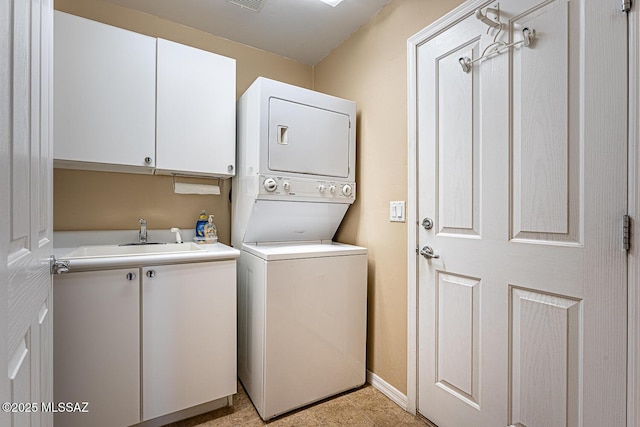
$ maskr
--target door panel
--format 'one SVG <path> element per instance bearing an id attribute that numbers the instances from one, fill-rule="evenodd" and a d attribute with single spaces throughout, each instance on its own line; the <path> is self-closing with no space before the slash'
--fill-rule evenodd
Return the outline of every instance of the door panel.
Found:
<path id="1" fill-rule="evenodd" d="M 30 385 L 31 372 L 30 353 L 27 346 L 28 337 L 25 337 L 18 345 L 17 349 L 10 358 L 9 367 L 9 379 L 11 383 L 12 393 L 12 402 L 29 402 L 31 397 L 31 383 Z M 13 422 L 12 427 L 26 426 L 30 426 L 29 413 L 25 412 L 13 414 Z"/>
<path id="2" fill-rule="evenodd" d="M 438 325 L 436 342 L 437 346 L 437 354 L 436 367 L 437 373 L 436 384 L 474 407 L 479 407 L 479 341 L 478 337 L 480 323 L 479 312 L 479 298 L 481 283 L 479 279 L 466 277 L 448 273 L 439 273 L 437 277 L 438 283 L 436 301 Z"/>
<path id="3" fill-rule="evenodd" d="M 439 230 L 444 233 L 479 235 L 479 195 L 477 154 L 478 144 L 478 107 L 480 88 L 477 72 L 461 75 L 458 58 L 465 56 L 476 57 L 479 52 L 479 37 L 465 42 L 462 46 L 436 59 L 437 73 L 437 122 L 438 126 L 437 145 L 439 162 L 438 167 L 439 203 Z M 456 114 L 447 114 L 448 111 L 456 111 Z"/>
<path id="4" fill-rule="evenodd" d="M 580 328 L 580 301 L 541 293 L 521 288 L 512 287 L 510 303 L 511 321 L 511 351 L 512 357 L 510 407 L 512 424 L 516 426 L 539 425 L 549 427 L 572 425 L 577 425 L 579 397 L 578 393 Z"/>
<path id="5" fill-rule="evenodd" d="M 512 199 L 512 238 L 540 241 L 579 242 L 580 170 L 579 156 L 582 151 L 576 130 L 575 113 L 579 111 L 578 87 L 571 85 L 570 63 L 579 62 L 577 45 L 570 49 L 569 42 L 569 3 L 565 1 L 553 1 L 540 4 L 528 11 L 512 19 L 509 28 L 511 41 L 522 37 L 519 33 L 524 27 L 535 28 L 537 36 L 531 49 L 515 49 L 510 64 L 510 86 L 512 109 Z"/>
<path id="6" fill-rule="evenodd" d="M 418 218 L 433 217 L 435 228 L 418 230 L 420 248 L 429 244 L 440 258 L 419 258 L 418 337 L 419 412 L 441 427 L 625 425 L 626 255 L 621 242 L 621 219 L 626 210 L 626 81 L 612 76 L 626 76 L 626 15 L 619 14 L 616 2 L 509 0 L 501 4 L 477 1 L 463 5 L 450 20 L 438 23 L 417 49 Z M 463 70 L 458 58 L 478 59 L 496 41 L 511 43 L 522 40 L 524 27 L 536 30 L 534 40 L 528 48 L 521 43 L 473 63 L 468 71 Z M 503 28 L 490 28 L 474 16 L 478 7 L 500 9 L 488 16 L 503 23 Z"/>

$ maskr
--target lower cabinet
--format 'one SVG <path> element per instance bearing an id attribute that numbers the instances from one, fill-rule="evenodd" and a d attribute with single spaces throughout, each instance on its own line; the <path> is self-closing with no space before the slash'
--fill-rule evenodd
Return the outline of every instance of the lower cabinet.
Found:
<path id="1" fill-rule="evenodd" d="M 144 421 L 236 393 L 236 260 L 211 263 L 160 266 L 143 268 L 142 299 L 143 360 L 142 365 L 143 390 L 142 413 Z"/>
<path id="2" fill-rule="evenodd" d="M 172 413 L 234 394 L 236 389 L 236 260 L 201 263 L 153 266 L 128 269 L 70 273 L 54 277 L 54 402 L 89 402 L 86 413 L 56 413 L 54 419 L 55 427 L 114 427 L 127 426 Z"/>
<path id="3" fill-rule="evenodd" d="M 53 322 L 54 326 L 54 402 L 88 402 L 87 412 L 54 412 L 54 426 L 59 427 L 106 427 L 127 426 L 140 422 L 140 332 L 139 323 L 140 315 L 139 268 L 131 269 L 74 273 L 54 276 Z"/>

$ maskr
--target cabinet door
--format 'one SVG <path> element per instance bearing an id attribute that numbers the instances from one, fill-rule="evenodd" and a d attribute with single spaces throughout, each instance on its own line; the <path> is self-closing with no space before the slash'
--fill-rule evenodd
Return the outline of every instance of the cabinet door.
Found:
<path id="1" fill-rule="evenodd" d="M 235 169 L 235 60 L 208 52 L 158 38 L 157 78 L 157 171 L 161 173 L 182 172 L 199 175 L 234 176 Z"/>
<path id="2" fill-rule="evenodd" d="M 102 427 L 127 426 L 140 422 L 140 380 L 139 287 L 138 268 L 108 271 L 72 273 L 54 276 L 54 298 L 53 313 L 54 335 L 54 402 L 88 402 L 88 413 L 54 413 L 55 426 L 76 427 Z"/>
<path id="3" fill-rule="evenodd" d="M 235 260 L 206 263 L 148 267 L 143 269 L 143 288 L 142 292 L 143 310 L 143 376 L 143 420 L 147 420 L 204 403 L 236 393 L 236 264 Z"/>
<path id="4" fill-rule="evenodd" d="M 155 154 L 155 99 L 156 39 L 93 21 L 56 11 L 55 15 L 54 50 L 54 155 L 56 166 L 103 170 L 152 172 Z"/>

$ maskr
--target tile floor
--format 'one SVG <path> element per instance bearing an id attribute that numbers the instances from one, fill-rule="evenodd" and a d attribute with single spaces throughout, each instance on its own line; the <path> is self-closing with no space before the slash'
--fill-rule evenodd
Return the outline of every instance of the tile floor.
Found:
<path id="1" fill-rule="evenodd" d="M 368 384 L 360 388 L 323 401 L 267 422 L 262 421 L 240 383 L 238 383 L 238 394 L 234 395 L 234 403 L 232 408 L 224 408 L 179 422 L 170 424 L 164 427 L 253 427 L 257 426 L 282 427 L 348 426 L 353 427 L 395 427 L 406 426 L 427 427 L 426 423 L 406 412 L 376 389 Z"/>

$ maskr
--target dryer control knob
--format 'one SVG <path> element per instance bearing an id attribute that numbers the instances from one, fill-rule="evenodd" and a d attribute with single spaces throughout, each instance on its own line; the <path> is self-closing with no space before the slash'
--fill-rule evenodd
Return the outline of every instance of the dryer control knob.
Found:
<path id="1" fill-rule="evenodd" d="M 318 188 L 319 192 L 324 193 L 326 189 L 326 188 L 325 184 L 319 184 Z"/>
<path id="2" fill-rule="evenodd" d="M 342 194 L 346 196 L 351 196 L 352 192 L 352 188 L 350 185 L 346 184 L 342 187 Z"/>
<path id="3" fill-rule="evenodd" d="M 267 178 L 264 182 L 264 187 L 268 192 L 272 192 L 276 190 L 277 188 L 277 182 L 272 178 Z"/>
<path id="4" fill-rule="evenodd" d="M 285 191 L 289 191 L 291 187 L 290 183 L 286 181 L 285 181 L 283 185 L 283 187 Z"/>
<path id="5" fill-rule="evenodd" d="M 329 186 L 329 190 L 331 194 L 332 192 L 332 194 L 336 192 L 336 186 L 332 184 L 332 185 Z"/>

